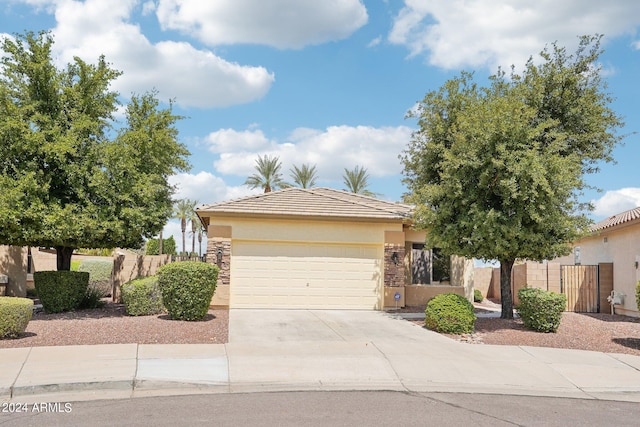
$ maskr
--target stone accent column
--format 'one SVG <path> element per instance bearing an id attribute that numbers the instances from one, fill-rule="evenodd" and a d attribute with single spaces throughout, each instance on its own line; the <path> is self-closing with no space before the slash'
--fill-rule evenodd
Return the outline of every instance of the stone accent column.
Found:
<path id="1" fill-rule="evenodd" d="M 207 245 L 207 262 L 218 266 L 219 270 L 216 290 L 210 305 L 216 307 L 229 307 L 230 268 L 231 264 L 231 226 L 223 226 L 209 225 L 207 233 L 208 238 Z"/>
<path id="2" fill-rule="evenodd" d="M 404 263 L 405 253 L 405 234 L 401 231 L 385 231 L 384 236 L 383 276 L 384 282 L 384 288 L 383 303 L 384 307 L 405 307 L 405 267 Z M 396 294 L 400 294 L 400 298 L 397 302 L 395 298 Z"/>
<path id="3" fill-rule="evenodd" d="M 385 243 L 384 248 L 384 285 L 387 287 L 397 287 L 405 285 L 405 269 L 404 265 L 405 247 L 404 245 Z"/>

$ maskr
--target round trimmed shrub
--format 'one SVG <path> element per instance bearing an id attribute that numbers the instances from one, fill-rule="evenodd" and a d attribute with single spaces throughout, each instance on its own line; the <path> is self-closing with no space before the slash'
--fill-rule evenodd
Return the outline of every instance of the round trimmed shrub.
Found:
<path id="1" fill-rule="evenodd" d="M 35 289 L 46 313 L 54 313 L 74 310 L 78 308 L 86 295 L 89 281 L 89 272 L 67 271 L 38 271 L 33 274 Z"/>
<path id="2" fill-rule="evenodd" d="M 476 289 L 474 291 L 474 302 L 478 302 L 478 303 L 482 302 L 484 298 L 480 290 Z"/>
<path id="3" fill-rule="evenodd" d="M 121 286 L 121 294 L 122 300 L 125 306 L 126 313 L 131 316 L 141 316 L 157 314 L 165 312 L 165 308 L 163 304 L 160 290 L 158 284 L 158 279 L 155 275 L 128 282 Z"/>
<path id="4" fill-rule="evenodd" d="M 438 295 L 428 302 L 425 311 L 425 326 L 429 329 L 442 333 L 458 334 L 469 333 L 473 333 L 476 317 L 473 306 L 466 298 L 457 294 L 449 293 Z"/>
<path id="5" fill-rule="evenodd" d="M 33 315 L 33 300 L 28 298 L 12 297 L 0 297 L 0 339 L 9 338 L 16 338 L 25 331 L 27 326 Z"/>
<path id="6" fill-rule="evenodd" d="M 157 276 L 163 302 L 171 318 L 178 320 L 202 320 L 206 315 L 215 290 L 219 268 L 214 265 L 206 263 L 193 261 L 186 261 L 167 264 L 158 269 Z"/>
<path id="7" fill-rule="evenodd" d="M 565 295 L 537 288 L 525 288 L 518 290 L 518 297 L 520 301 L 517 311 L 527 329 L 540 332 L 556 332 L 560 324 L 562 315 L 565 309 L 567 300 Z"/>

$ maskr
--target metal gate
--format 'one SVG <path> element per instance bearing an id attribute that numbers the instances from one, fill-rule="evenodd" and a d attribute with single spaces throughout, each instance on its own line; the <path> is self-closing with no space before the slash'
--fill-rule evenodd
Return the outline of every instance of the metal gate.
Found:
<path id="1" fill-rule="evenodd" d="M 598 265 L 561 265 L 561 292 L 566 295 L 567 299 L 566 311 L 585 313 L 595 313 L 599 312 L 600 304 L 599 292 L 598 269 Z"/>

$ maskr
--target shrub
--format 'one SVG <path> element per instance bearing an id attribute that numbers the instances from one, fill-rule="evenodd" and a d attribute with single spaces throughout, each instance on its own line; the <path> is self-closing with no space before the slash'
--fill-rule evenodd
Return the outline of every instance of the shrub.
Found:
<path id="1" fill-rule="evenodd" d="M 79 306 L 80 309 L 90 309 L 101 308 L 105 306 L 105 302 L 101 300 L 105 295 L 103 289 L 97 286 L 90 284 L 87 288 L 86 292 Z"/>
<path id="2" fill-rule="evenodd" d="M 34 273 L 34 282 L 36 291 L 44 310 L 48 313 L 53 313 L 74 310 L 78 308 L 87 291 L 89 276 L 89 272 L 59 271 L 39 271 Z"/>
<path id="3" fill-rule="evenodd" d="M 474 291 L 474 302 L 482 302 L 484 298 L 480 290 L 476 289 Z"/>
<path id="4" fill-rule="evenodd" d="M 89 272 L 89 285 L 92 287 L 99 288 L 102 294 L 101 297 L 111 295 L 111 278 L 113 267 L 113 259 L 106 260 L 89 259 L 85 260 L 81 260 L 77 271 Z"/>
<path id="5" fill-rule="evenodd" d="M 0 339 L 7 338 L 15 338 L 25 331 L 29 321 L 31 320 L 33 312 L 33 301 L 27 298 L 11 297 L 0 297 Z"/>
<path id="6" fill-rule="evenodd" d="M 518 295 L 520 302 L 517 311 L 523 322 L 524 326 L 528 329 L 540 332 L 556 332 L 560 324 L 562 314 L 566 306 L 566 296 L 563 294 L 559 294 L 541 289 L 524 287 L 518 291 Z"/>
<path id="7" fill-rule="evenodd" d="M 429 329 L 443 333 L 450 333 L 454 334 L 471 333 L 474 331 L 474 325 L 476 318 L 473 305 L 465 298 L 457 294 L 449 293 L 438 295 L 428 302 L 425 311 L 425 326 Z"/>
<path id="8" fill-rule="evenodd" d="M 158 284 L 158 280 L 156 276 L 149 276 L 149 277 L 133 280 L 121 286 L 121 295 L 127 314 L 133 316 L 141 316 L 161 313 L 165 311 L 160 290 Z"/>
<path id="9" fill-rule="evenodd" d="M 206 315 L 217 283 L 218 267 L 210 264 L 192 261 L 168 263 L 158 270 L 158 282 L 164 304 L 171 318 L 179 320 L 202 320 Z"/>
<path id="10" fill-rule="evenodd" d="M 176 255 L 176 243 L 173 236 L 168 237 L 170 238 L 163 239 L 163 254 Z M 147 255 L 159 255 L 159 239 L 150 239 L 146 242 L 145 253 Z"/>

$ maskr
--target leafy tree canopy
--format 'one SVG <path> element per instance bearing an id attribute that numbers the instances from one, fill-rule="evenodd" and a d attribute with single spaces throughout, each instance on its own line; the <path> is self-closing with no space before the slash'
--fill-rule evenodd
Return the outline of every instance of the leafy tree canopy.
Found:
<path id="1" fill-rule="evenodd" d="M 94 64 L 90 64 L 77 57 L 61 71 L 55 67 L 51 51 L 53 40 L 49 33 L 28 33 L 1 41 L 3 53 L 0 74 L 0 189 L 0 244 L 55 247 L 58 255 L 58 269 L 69 270 L 73 248 L 140 247 L 145 239 L 158 233 L 171 215 L 173 189 L 167 178 L 175 172 L 188 170 L 188 149 L 177 141 L 178 132 L 174 124 L 181 118 L 160 107 L 155 92 L 134 96 L 126 108 L 126 125 L 116 129 L 113 114 L 118 106 L 118 94 L 110 89 L 110 84 L 121 74 L 109 67 L 103 56 Z"/>
<path id="2" fill-rule="evenodd" d="M 584 36 L 575 55 L 568 55 L 565 49 L 554 44 L 542 51 L 539 65 L 530 58 L 522 74 L 499 72 L 491 77 L 487 87 L 479 87 L 470 73 L 464 73 L 448 81 L 438 90 L 427 93 L 418 110 L 419 127 L 401 158 L 404 164 L 405 182 L 409 190 L 407 201 L 416 205 L 415 222 L 417 227 L 429 230 L 427 242 L 430 246 L 442 248 L 444 252 L 489 260 L 496 259 L 501 263 L 502 317 L 512 318 L 512 298 L 510 284 L 511 267 L 517 258 L 536 260 L 550 259 L 569 253 L 569 244 L 586 232 L 590 221 L 584 214 L 589 205 L 578 202 L 581 191 L 587 187 L 583 176 L 597 171 L 598 162 L 611 160 L 612 148 L 622 139 L 616 132 L 622 125 L 621 119 L 609 106 L 611 100 L 599 75 L 600 37 Z"/>
<path id="3" fill-rule="evenodd" d="M 145 254 L 148 255 L 159 255 L 159 238 L 153 238 L 146 241 Z M 163 254 L 176 255 L 176 243 L 174 237 L 170 236 L 169 238 L 163 239 Z"/>

